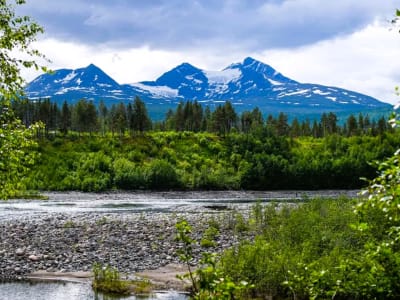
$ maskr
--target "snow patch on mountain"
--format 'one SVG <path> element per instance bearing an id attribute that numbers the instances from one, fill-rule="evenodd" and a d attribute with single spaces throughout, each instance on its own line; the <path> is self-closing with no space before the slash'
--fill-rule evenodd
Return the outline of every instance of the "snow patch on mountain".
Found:
<path id="1" fill-rule="evenodd" d="M 327 97 L 325 98 L 331 100 L 335 102 L 337 101 L 337 97 Z"/>
<path id="2" fill-rule="evenodd" d="M 309 89 L 302 89 L 302 90 L 287 92 L 289 93 L 281 93 L 277 96 L 280 97 L 286 97 L 291 96 L 304 94 L 309 92 Z"/>
<path id="3" fill-rule="evenodd" d="M 275 80 L 273 80 L 269 78 L 268 79 L 265 75 L 265 77 L 271 84 L 275 86 L 279 85 L 283 85 L 283 83 Z"/>
<path id="4" fill-rule="evenodd" d="M 151 86 L 140 83 L 136 83 L 132 84 L 129 84 L 133 87 L 135 87 L 142 90 L 147 91 L 159 97 L 178 97 L 178 91 L 177 89 L 173 89 L 167 86 Z"/>
<path id="5" fill-rule="evenodd" d="M 221 71 L 204 71 L 205 76 L 209 79 L 208 80 L 209 84 L 213 84 L 217 85 L 226 84 L 232 81 L 238 80 L 242 74 L 240 70 L 235 68 L 236 69 L 225 68 L 227 69 L 225 69 Z"/>
<path id="6" fill-rule="evenodd" d="M 332 93 L 330 92 L 324 92 L 319 89 L 315 89 L 317 90 L 313 90 L 313 93 L 319 95 L 326 96 L 324 95 L 329 95 Z"/>
<path id="7" fill-rule="evenodd" d="M 62 84 L 66 84 L 68 83 L 74 78 L 77 76 L 77 72 L 76 74 L 75 71 L 72 71 L 71 73 L 66 76 L 62 79 L 61 78 L 61 82 Z"/>

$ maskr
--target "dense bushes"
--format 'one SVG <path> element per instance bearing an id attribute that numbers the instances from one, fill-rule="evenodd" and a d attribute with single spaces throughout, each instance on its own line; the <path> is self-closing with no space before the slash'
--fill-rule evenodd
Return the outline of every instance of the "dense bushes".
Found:
<path id="1" fill-rule="evenodd" d="M 168 162 L 164 160 L 154 159 L 146 169 L 146 177 L 147 187 L 151 189 L 163 189 L 178 188 L 180 183 L 179 182 L 177 174 L 174 167 Z"/>
<path id="2" fill-rule="evenodd" d="M 140 189 L 146 187 L 146 182 L 143 170 L 138 166 L 134 163 L 125 158 L 119 158 L 115 160 L 113 165 L 114 175 L 114 184 L 116 188 L 129 190 L 130 189 Z"/>
<path id="3" fill-rule="evenodd" d="M 266 135 L 262 132 L 258 135 L 234 133 L 222 137 L 209 133 L 177 132 L 153 132 L 128 138 L 121 138 L 71 135 L 62 138 L 58 137 L 53 140 L 41 140 L 40 145 L 41 157 L 39 163 L 32 171 L 26 181 L 29 188 L 47 190 L 67 190 L 100 191 L 111 189 L 250 189 L 311 189 L 334 188 L 358 188 L 365 184 L 359 177 L 373 178 L 377 169 L 368 163 L 389 155 L 396 145 L 400 143 L 400 136 L 395 133 L 387 133 L 381 136 L 343 137 L 335 134 L 324 138 L 303 137 L 295 139 Z"/>
<path id="4" fill-rule="evenodd" d="M 356 256 L 365 239 L 349 225 L 357 222 L 357 217 L 353 212 L 354 201 L 346 198 L 338 199 L 315 199 L 303 204 L 294 205 L 272 204 L 267 206 L 255 205 L 248 223 L 247 229 L 257 234 L 255 241 L 251 242 L 245 240 L 238 246 L 227 251 L 223 256 L 220 263 L 223 272 L 237 283 L 244 280 L 255 286 L 252 297 L 267 295 L 275 297 L 291 298 L 296 295 L 297 299 L 309 298 L 305 291 L 305 287 L 293 288 L 293 283 L 308 285 L 305 276 L 309 276 L 306 269 L 314 267 L 318 270 L 324 270 L 324 268 L 335 268 L 341 258 L 349 251 Z M 290 281 L 291 285 L 285 284 Z"/>
<path id="5" fill-rule="evenodd" d="M 400 171 L 400 150 L 395 155 L 379 164 L 379 176 L 369 182 L 369 186 L 361 194 L 360 199 L 304 199 L 298 203 L 284 204 L 280 203 L 263 205 L 256 204 L 247 218 L 237 213 L 236 221 L 233 225 L 242 241 L 236 246 L 225 251 L 213 267 L 216 272 L 234 284 L 245 281 L 251 286 L 241 298 L 246 299 L 263 299 L 269 296 L 276 299 L 399 299 L 400 295 L 400 220 L 399 213 L 400 191 L 399 187 Z"/>

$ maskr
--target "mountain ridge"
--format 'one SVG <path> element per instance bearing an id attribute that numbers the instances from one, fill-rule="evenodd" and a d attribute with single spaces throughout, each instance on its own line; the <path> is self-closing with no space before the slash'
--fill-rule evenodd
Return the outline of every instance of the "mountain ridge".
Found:
<path id="1" fill-rule="evenodd" d="M 360 111 L 391 106 L 372 97 L 342 88 L 309 83 L 301 83 L 285 76 L 269 65 L 250 57 L 246 57 L 242 62 L 234 63 L 219 71 L 209 71 L 198 68 L 187 62 L 181 64 L 162 74 L 155 81 L 146 81 L 130 84 L 120 84 L 95 65 L 91 64 L 84 68 L 55 70 L 53 74 L 43 74 L 36 78 L 26 86 L 26 93 L 29 98 L 50 98 L 55 101 L 68 101 L 72 103 L 84 98 L 98 102 L 102 100 L 109 104 L 132 101 L 136 96 L 141 97 L 149 107 L 149 112 L 153 108 L 158 111 L 165 111 L 175 106 L 181 101 L 189 100 L 213 106 L 218 105 L 222 102 L 229 101 L 240 111 L 247 110 L 258 107 L 264 114 L 282 112 L 313 113 L 327 111 Z"/>

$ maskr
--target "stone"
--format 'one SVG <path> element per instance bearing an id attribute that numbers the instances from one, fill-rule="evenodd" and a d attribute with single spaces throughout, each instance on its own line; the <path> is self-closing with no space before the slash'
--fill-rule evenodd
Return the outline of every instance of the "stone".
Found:
<path id="1" fill-rule="evenodd" d="M 35 262 L 40 260 L 40 257 L 33 254 L 31 256 L 30 254 L 28 258 L 30 261 L 34 261 Z"/>
<path id="2" fill-rule="evenodd" d="M 22 248 L 18 248 L 15 250 L 15 254 L 19 256 L 23 256 L 25 254 L 25 250 Z"/>

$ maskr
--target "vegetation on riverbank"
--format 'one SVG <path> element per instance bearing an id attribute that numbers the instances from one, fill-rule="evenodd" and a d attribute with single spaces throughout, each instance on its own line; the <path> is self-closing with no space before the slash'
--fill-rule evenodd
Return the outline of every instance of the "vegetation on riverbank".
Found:
<path id="1" fill-rule="evenodd" d="M 220 257 L 209 253 L 205 247 L 204 258 L 193 273 L 194 299 L 263 299 L 267 296 L 271 296 L 275 299 L 397 299 L 400 295 L 400 286 L 398 282 L 400 265 L 398 234 L 398 218 L 391 220 L 389 214 L 385 214 L 386 204 L 381 203 L 384 196 L 375 194 L 375 207 L 365 199 L 361 200 L 344 198 L 336 199 L 313 199 L 293 204 L 255 205 L 248 218 L 243 216 L 236 219 L 236 225 L 240 225 L 241 230 L 236 230 L 242 240 L 238 245 L 226 250 Z M 394 209 L 397 198 L 390 206 Z"/>
<path id="2" fill-rule="evenodd" d="M 275 299 L 400 299 L 400 149 L 390 158 L 378 164 L 379 175 L 362 191 L 360 199 L 312 199 L 311 201 L 294 204 L 255 205 L 248 218 L 239 217 L 241 233 L 247 232 L 240 244 L 229 249 L 222 254 L 217 263 L 213 262 L 196 271 L 197 276 L 192 284 L 197 287 L 203 286 L 194 290 L 195 298 L 226 278 L 233 288 L 244 282 L 253 288 L 247 290 L 242 299 L 261 299 L 268 295 Z M 220 277 L 201 277 L 200 275 L 212 269 L 212 274 L 220 274 Z M 233 292 L 223 299 L 237 299 Z M 212 296 L 219 293 L 211 288 Z"/>
<path id="3" fill-rule="evenodd" d="M 269 135 L 266 131 L 257 133 L 232 133 L 222 136 L 213 133 L 177 132 L 150 132 L 130 137 L 117 138 L 110 136 L 80 136 L 71 134 L 67 136 L 41 140 L 39 148 L 41 156 L 25 181 L 25 185 L 31 190 L 60 190 L 102 191 L 114 189 L 132 190 L 139 189 L 159 190 L 174 189 L 314 189 L 359 188 L 366 184 L 359 177 L 372 178 L 376 175 L 376 168 L 368 163 L 391 155 L 400 143 L 400 134 L 388 132 L 377 136 L 364 135 L 347 137 L 335 134 L 321 138 L 307 137 L 292 138 L 284 136 Z"/>
<path id="4" fill-rule="evenodd" d="M 115 268 L 109 265 L 104 265 L 100 263 L 94 263 L 92 269 L 93 273 L 93 277 L 92 286 L 95 292 L 101 292 L 107 295 L 119 295 L 139 294 L 137 295 L 150 294 L 152 291 L 153 287 L 149 280 L 145 279 L 140 279 L 132 280 L 122 279 L 121 273 Z"/>

